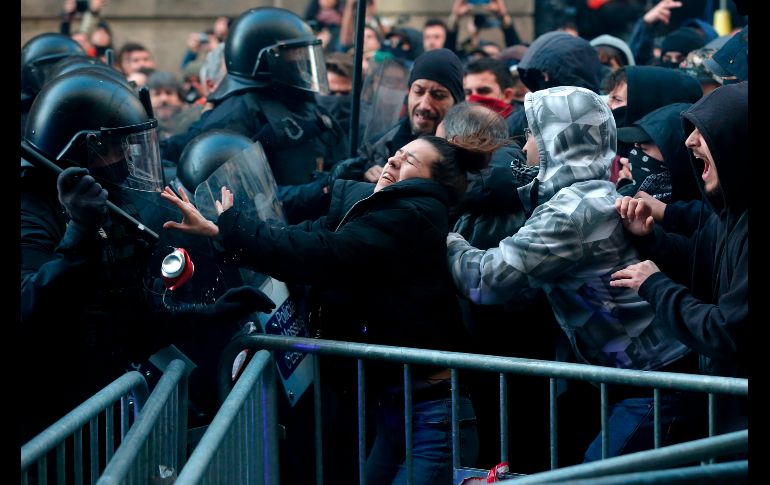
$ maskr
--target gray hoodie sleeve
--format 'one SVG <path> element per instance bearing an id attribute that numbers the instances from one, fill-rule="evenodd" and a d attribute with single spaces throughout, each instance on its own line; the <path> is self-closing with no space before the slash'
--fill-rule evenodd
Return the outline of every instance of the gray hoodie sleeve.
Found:
<path id="1" fill-rule="evenodd" d="M 450 233 L 447 238 L 449 267 L 456 286 L 461 294 L 478 304 L 497 304 L 506 302 L 531 289 L 541 287 L 557 279 L 580 264 L 584 256 L 581 232 L 568 214 L 546 205 L 538 209 L 521 229 L 515 234 L 502 240 L 498 246 L 484 251 L 474 248 L 457 233 Z"/>

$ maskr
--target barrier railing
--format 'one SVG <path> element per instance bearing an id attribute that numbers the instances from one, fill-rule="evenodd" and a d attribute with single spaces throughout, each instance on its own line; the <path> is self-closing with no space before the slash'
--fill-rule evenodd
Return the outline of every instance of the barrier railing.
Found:
<path id="1" fill-rule="evenodd" d="M 188 460 L 175 483 L 181 485 L 205 483 L 235 485 L 243 483 L 254 484 L 279 484 L 277 428 L 276 390 L 274 366 L 270 352 L 262 350 L 255 354 L 225 400 Z"/>
<path id="2" fill-rule="evenodd" d="M 661 439 L 660 402 L 659 391 L 663 389 L 709 393 L 708 418 L 709 436 L 714 436 L 715 413 L 713 403 L 715 394 L 748 396 L 748 380 L 744 379 L 652 371 L 643 371 L 511 357 L 482 355 L 305 338 L 258 334 L 252 334 L 231 341 L 222 357 L 222 362 L 231 362 L 242 349 L 286 350 L 314 354 L 354 358 L 358 360 L 359 386 L 358 398 L 359 422 L 359 476 L 362 485 L 365 480 L 366 441 L 362 430 L 364 402 L 363 382 L 364 360 L 390 361 L 404 364 L 405 401 L 405 423 L 411 423 L 411 365 L 426 365 L 451 368 L 452 385 L 452 458 L 455 484 L 467 477 L 477 476 L 482 470 L 460 467 L 459 445 L 460 435 L 458 414 L 459 390 L 458 369 L 474 370 L 500 373 L 500 398 L 501 436 L 500 461 L 507 461 L 508 428 L 505 395 L 507 374 L 546 377 L 550 379 L 550 438 L 551 468 L 556 469 L 558 465 L 557 440 L 558 423 L 556 419 L 556 378 L 599 382 L 601 393 L 601 424 L 603 456 L 607 457 L 609 420 L 608 385 L 621 385 L 653 388 L 654 448 L 660 448 Z M 321 455 L 322 451 L 320 423 L 316 422 L 316 482 L 322 483 Z M 314 404 L 316 417 L 321 416 L 320 401 L 320 375 L 316 375 Z M 406 464 L 409 483 L 412 476 L 412 450 L 406 447 Z M 229 369 L 223 369 L 219 385 L 230 380 Z M 660 450 L 664 454 L 670 453 L 670 446 Z M 411 429 L 405 429 L 408 443 Z"/>
<path id="3" fill-rule="evenodd" d="M 534 474 L 499 482 L 520 485 L 551 483 L 576 483 L 585 479 L 590 479 L 589 483 L 599 483 L 599 478 L 604 478 L 606 482 L 628 484 L 636 482 L 649 483 L 701 483 L 705 480 L 723 478 L 727 475 L 736 479 L 728 482 L 733 484 L 747 479 L 748 465 L 746 459 L 725 464 L 705 465 L 667 470 L 668 468 L 727 455 L 747 453 L 748 449 L 748 430 L 742 430 L 692 441 L 600 460 Z"/>
<path id="4" fill-rule="evenodd" d="M 184 361 L 174 360 L 170 362 L 123 442 L 107 465 L 97 484 L 102 485 L 164 483 L 172 483 L 186 458 L 187 414 L 187 378 Z"/>
<path id="5" fill-rule="evenodd" d="M 131 427 L 134 423 L 133 414 L 147 398 L 148 390 L 146 381 L 140 373 L 133 371 L 121 376 L 21 447 L 21 483 L 25 484 L 31 481 L 38 483 L 48 483 L 49 468 L 53 474 L 51 481 L 55 483 L 64 483 L 68 478 L 75 483 L 83 483 L 86 477 L 91 484 L 95 483 L 105 464 L 113 458 L 115 448 L 124 441 Z M 83 433 L 88 425 L 88 436 L 84 444 Z M 48 460 L 55 449 L 52 467 Z M 116 402 L 120 406 L 116 414 Z"/>

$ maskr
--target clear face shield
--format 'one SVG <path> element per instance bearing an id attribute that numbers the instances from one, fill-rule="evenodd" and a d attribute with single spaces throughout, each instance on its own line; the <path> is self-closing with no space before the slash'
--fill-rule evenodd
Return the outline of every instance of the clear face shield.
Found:
<path id="1" fill-rule="evenodd" d="M 286 219 L 282 206 L 277 194 L 277 186 L 264 151 L 260 143 L 256 142 L 224 163 L 196 188 L 193 200 L 200 213 L 209 220 L 216 221 L 218 217 L 215 202 L 221 200 L 221 190 L 223 186 L 228 188 L 234 195 L 234 209 L 239 211 L 246 220 L 255 219 L 286 225 Z M 244 283 L 259 286 L 265 283 L 265 276 L 248 269 L 241 268 L 239 272 Z"/>
<path id="2" fill-rule="evenodd" d="M 286 220 L 281 203 L 278 198 L 276 183 L 261 144 L 257 142 L 251 145 L 235 156 L 229 159 L 218 168 L 202 183 L 196 188 L 194 196 L 194 203 L 204 217 L 216 221 L 218 216 L 214 202 L 221 200 L 221 187 L 226 187 L 234 194 L 234 208 L 242 213 L 246 219 L 256 218 L 265 221 L 285 224 Z"/>
<path id="3" fill-rule="evenodd" d="M 95 131 L 84 131 L 77 134 L 56 159 L 66 158 L 71 149 L 85 140 L 87 159 L 83 165 L 97 180 L 104 181 L 127 189 L 144 192 L 162 192 L 164 183 L 157 131 L 157 121 L 154 119 L 138 125 Z"/>
<path id="4" fill-rule="evenodd" d="M 327 73 L 320 39 L 308 39 L 282 42 L 262 49 L 259 54 L 255 68 L 257 72 L 269 71 L 271 78 L 276 81 L 296 88 L 325 95 L 329 94 Z"/>

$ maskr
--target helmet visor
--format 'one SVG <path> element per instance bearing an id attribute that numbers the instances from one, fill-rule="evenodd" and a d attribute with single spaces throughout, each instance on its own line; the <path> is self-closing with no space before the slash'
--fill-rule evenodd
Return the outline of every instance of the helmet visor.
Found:
<path id="1" fill-rule="evenodd" d="M 154 192 L 162 191 L 164 183 L 157 132 L 157 123 L 154 119 L 139 126 L 103 130 L 96 136 L 87 136 L 88 161 L 86 167 L 96 177 L 132 190 Z"/>
<path id="2" fill-rule="evenodd" d="M 319 39 L 284 42 L 266 48 L 262 55 L 267 56 L 271 77 L 276 81 L 297 88 L 325 95 L 329 93 L 327 74 L 323 54 L 321 42 Z"/>

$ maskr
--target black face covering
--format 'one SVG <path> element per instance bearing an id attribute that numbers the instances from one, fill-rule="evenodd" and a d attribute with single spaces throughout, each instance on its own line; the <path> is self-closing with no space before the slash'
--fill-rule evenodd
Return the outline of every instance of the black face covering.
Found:
<path id="1" fill-rule="evenodd" d="M 667 61 L 662 61 L 662 60 L 657 64 L 661 67 L 666 68 L 675 69 L 679 68 L 679 63 L 675 62 Z"/>
<path id="2" fill-rule="evenodd" d="M 634 181 L 634 185 L 638 187 L 648 176 L 659 174 L 667 170 L 665 163 L 644 153 L 639 147 L 635 147 L 630 150 L 628 157 L 631 168 L 632 176 Z"/>
<path id="3" fill-rule="evenodd" d="M 618 128 L 625 126 L 627 111 L 628 113 L 628 107 L 625 105 L 611 110 L 613 117 Z"/>
<path id="4" fill-rule="evenodd" d="M 89 169 L 90 174 L 101 183 L 106 183 L 113 186 L 121 186 L 129 175 L 128 167 L 126 161 L 120 161 L 120 162 L 100 167 L 94 167 Z"/>

